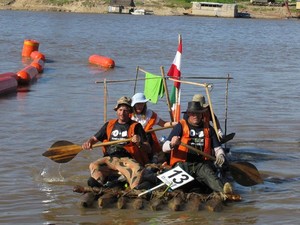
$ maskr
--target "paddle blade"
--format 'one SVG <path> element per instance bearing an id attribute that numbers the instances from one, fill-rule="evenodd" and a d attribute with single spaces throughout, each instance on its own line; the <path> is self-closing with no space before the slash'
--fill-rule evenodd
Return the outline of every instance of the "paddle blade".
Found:
<path id="1" fill-rule="evenodd" d="M 235 133 L 231 133 L 225 136 L 226 137 L 221 138 L 220 143 L 223 144 L 233 139 L 235 135 Z"/>
<path id="2" fill-rule="evenodd" d="M 82 151 L 82 147 L 78 145 L 76 145 L 71 142 L 62 140 L 63 141 L 58 141 L 53 144 L 47 151 L 42 154 L 44 156 L 49 158 L 54 161 L 58 163 L 66 163 L 70 161 L 81 151 Z"/>
<path id="3" fill-rule="evenodd" d="M 253 186 L 264 182 L 259 173 L 259 172 L 256 167 L 252 164 L 248 162 L 236 162 L 234 163 L 230 163 L 229 166 L 231 174 L 234 180 L 238 183 L 243 186 Z"/>

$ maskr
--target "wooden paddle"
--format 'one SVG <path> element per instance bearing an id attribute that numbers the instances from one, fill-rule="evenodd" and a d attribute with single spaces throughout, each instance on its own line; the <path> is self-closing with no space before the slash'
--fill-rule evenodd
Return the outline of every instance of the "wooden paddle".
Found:
<path id="1" fill-rule="evenodd" d="M 243 186 L 251 186 L 263 183 L 263 180 L 260 175 L 259 172 L 256 167 L 252 164 L 248 162 L 236 162 L 232 163 L 228 162 L 229 168 L 229 169 L 234 180 L 238 183 Z M 216 160 L 216 158 L 210 155 L 203 152 L 198 149 L 191 146 L 183 143 L 181 141 L 181 145 L 206 157 L 214 161 Z"/>
<path id="2" fill-rule="evenodd" d="M 72 160 L 77 154 L 83 150 L 81 145 L 77 145 L 71 142 L 63 140 L 62 140 L 55 142 L 49 149 L 42 154 L 44 156 L 49 158 L 54 161 L 58 163 L 66 163 Z M 98 147 L 106 146 L 109 145 L 113 145 L 125 142 L 131 141 L 130 137 L 129 139 L 125 139 L 107 142 L 98 143 L 93 145 L 93 148 Z M 153 129 L 146 131 L 147 133 L 149 132 L 153 132 L 166 129 L 172 128 L 174 126 L 169 126 L 165 127 L 161 127 Z"/>

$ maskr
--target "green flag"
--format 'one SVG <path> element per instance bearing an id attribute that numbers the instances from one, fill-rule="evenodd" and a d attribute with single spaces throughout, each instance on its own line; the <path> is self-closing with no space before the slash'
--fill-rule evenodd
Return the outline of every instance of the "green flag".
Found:
<path id="1" fill-rule="evenodd" d="M 147 72 L 145 75 L 146 80 L 145 81 L 144 93 L 146 98 L 149 99 L 150 99 L 151 102 L 156 104 L 158 100 L 159 96 L 161 99 L 164 95 L 165 90 L 164 89 L 163 82 L 163 78 L 160 76 L 152 74 Z"/>

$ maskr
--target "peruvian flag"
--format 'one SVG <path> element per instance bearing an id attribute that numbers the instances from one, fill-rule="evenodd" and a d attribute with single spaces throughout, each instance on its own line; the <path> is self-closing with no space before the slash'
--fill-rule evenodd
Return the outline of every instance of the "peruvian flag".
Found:
<path id="1" fill-rule="evenodd" d="M 179 42 L 176 54 L 172 64 L 167 74 L 169 76 L 174 79 L 180 79 L 181 73 L 181 65 L 182 45 L 182 39 L 180 34 L 179 37 Z M 174 120 L 174 121 L 178 122 L 180 119 L 180 82 L 174 82 L 174 86 L 173 86 L 170 98 L 170 102 L 174 105 L 172 105 L 172 109 Z"/>

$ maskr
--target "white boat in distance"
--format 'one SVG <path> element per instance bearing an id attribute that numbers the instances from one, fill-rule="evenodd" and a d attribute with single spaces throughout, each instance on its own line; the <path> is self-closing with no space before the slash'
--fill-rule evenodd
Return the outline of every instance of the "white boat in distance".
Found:
<path id="1" fill-rule="evenodd" d="M 132 12 L 130 13 L 133 15 L 149 15 L 153 14 L 153 11 L 147 11 L 143 9 L 136 9 Z"/>

